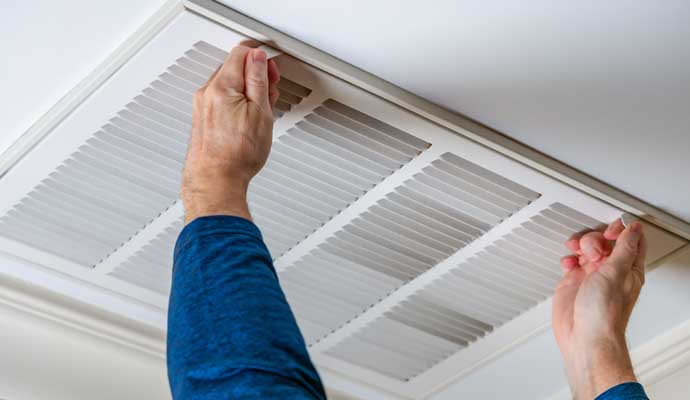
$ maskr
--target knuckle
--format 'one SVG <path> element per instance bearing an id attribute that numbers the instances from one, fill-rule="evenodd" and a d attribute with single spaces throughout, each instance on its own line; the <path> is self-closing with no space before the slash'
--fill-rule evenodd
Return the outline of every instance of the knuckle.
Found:
<path id="1" fill-rule="evenodd" d="M 219 101 L 225 97 L 225 92 L 219 85 L 214 83 L 214 84 L 209 85 L 205 91 L 204 95 L 204 99 L 206 103 L 213 103 Z"/>
<path id="2" fill-rule="evenodd" d="M 249 74 L 246 78 L 246 83 L 247 85 L 259 88 L 263 88 L 269 86 L 265 78 L 260 76 Z"/>
<path id="3" fill-rule="evenodd" d="M 624 249 L 626 252 L 633 255 L 637 253 L 637 245 L 634 241 L 630 240 L 628 240 L 623 243 Z"/>
<path id="4" fill-rule="evenodd" d="M 194 94 L 194 98 L 195 102 L 200 102 L 203 100 L 205 93 L 206 86 L 201 88 L 197 89 Z"/>

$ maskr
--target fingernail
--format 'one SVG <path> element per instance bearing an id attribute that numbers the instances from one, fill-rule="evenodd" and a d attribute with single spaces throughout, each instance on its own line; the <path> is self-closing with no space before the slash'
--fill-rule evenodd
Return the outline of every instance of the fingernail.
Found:
<path id="1" fill-rule="evenodd" d="M 251 51 L 252 60 L 254 63 L 261 64 L 265 64 L 267 61 L 266 53 L 264 51 L 255 49 Z"/>
<path id="2" fill-rule="evenodd" d="M 630 226 L 631 231 L 636 234 L 641 232 L 642 227 L 641 223 L 636 221 L 637 222 L 633 222 Z"/>
<path id="3" fill-rule="evenodd" d="M 621 216 L 621 220 L 622 222 L 624 227 L 626 228 L 632 224 L 636 220 L 635 216 L 632 215 L 627 213 L 625 213 Z"/>

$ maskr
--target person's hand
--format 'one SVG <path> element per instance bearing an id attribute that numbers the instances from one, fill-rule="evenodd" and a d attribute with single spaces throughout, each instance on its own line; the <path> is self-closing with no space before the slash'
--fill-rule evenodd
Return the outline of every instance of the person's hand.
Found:
<path id="1" fill-rule="evenodd" d="M 278 68 L 273 60 L 267 60 L 265 52 L 244 46 L 236 46 L 229 54 L 224 63 L 194 96 L 192 130 L 184 167 L 180 193 L 185 209 L 185 222 L 190 222 L 198 217 L 210 215 L 233 215 L 251 219 L 246 198 L 249 182 L 265 164 L 271 147 L 273 123 L 272 108 L 278 97 L 277 84 L 279 80 Z"/>
<path id="2" fill-rule="evenodd" d="M 619 219 L 602 232 L 597 231 L 575 236 L 565 244 L 574 254 L 563 258 L 561 262 L 565 274 L 557 288 L 553 299 L 552 322 L 555 337 L 564 359 L 566 373 L 575 399 L 592 399 L 611 387 L 621 383 L 636 381 L 626 343 L 625 334 L 628 321 L 645 279 L 644 272 L 646 243 L 641 224 L 635 221 L 626 229 Z"/>

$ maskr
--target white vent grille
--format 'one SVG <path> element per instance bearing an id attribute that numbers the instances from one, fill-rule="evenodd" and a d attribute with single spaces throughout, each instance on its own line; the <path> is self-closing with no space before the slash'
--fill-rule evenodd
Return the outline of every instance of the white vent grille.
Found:
<path id="1" fill-rule="evenodd" d="M 162 294 L 167 294 L 170 289 L 173 261 L 173 254 L 176 240 L 183 226 L 183 220 L 175 222 L 160 233 L 152 240 L 112 271 L 110 275 L 128 282 L 135 285 L 149 289 Z"/>
<path id="2" fill-rule="evenodd" d="M 401 380 L 410 379 L 541 302 L 551 295 L 560 277 L 559 259 L 566 251 L 562 243 L 574 233 L 599 226 L 600 222 L 561 204 L 555 203 L 451 270 L 423 289 L 403 301 L 382 316 L 331 349 L 329 354 Z"/>
<path id="3" fill-rule="evenodd" d="M 498 176 L 462 158 L 447 153 L 378 202 L 308 255 L 279 275 L 293 309 L 300 320 L 310 344 L 354 317 L 396 288 L 420 275 L 480 236 L 502 220 L 537 198 L 539 194 Z"/>
<path id="4" fill-rule="evenodd" d="M 182 57 L 88 140 L 0 220 L 0 234 L 15 239 L 89 267 L 95 266 L 174 203 L 177 197 L 188 136 L 191 126 L 191 108 L 193 92 L 202 85 L 221 63 L 227 53 L 205 42 L 199 42 Z M 310 94 L 310 90 L 287 79 L 282 79 L 280 100 L 282 110 L 286 111 Z"/>
<path id="5" fill-rule="evenodd" d="M 333 100 L 328 100 L 279 138 L 274 144 L 266 167 L 251 183 L 249 196 L 251 211 L 274 257 L 278 257 L 410 160 L 428 147 L 428 143 Z"/>

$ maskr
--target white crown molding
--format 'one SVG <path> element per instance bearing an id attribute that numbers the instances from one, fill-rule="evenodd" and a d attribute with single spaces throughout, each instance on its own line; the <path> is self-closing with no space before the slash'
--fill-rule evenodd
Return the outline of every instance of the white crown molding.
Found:
<path id="1" fill-rule="evenodd" d="M 678 371 L 690 365 L 690 319 L 669 331 L 662 334 L 633 350 L 631 356 L 638 381 L 648 387 L 656 383 Z M 552 396 L 547 400 L 566 400 L 572 398 L 568 387 L 565 387 Z"/>
<path id="2" fill-rule="evenodd" d="M 109 312 L 101 308 L 78 301 L 45 288 L 16 279 L 4 274 L 0 270 L 0 305 L 11 308 L 38 318 L 55 323 L 72 330 L 163 360 L 166 356 L 165 332 L 161 329 Z M 328 390 L 347 394 L 349 399 L 400 400 L 398 396 L 391 394 L 369 385 L 355 381 L 327 368 L 319 367 L 319 372 Z M 0 262 L 5 261 L 2 257 L 0 252 Z"/>
<path id="3" fill-rule="evenodd" d="M 27 283 L 3 274 L 0 278 L 0 304 L 26 313 L 70 328 L 129 348 L 161 359 L 165 359 L 165 334 L 163 330 L 134 321 L 106 311 L 101 308 L 83 303 L 32 284 Z"/>

